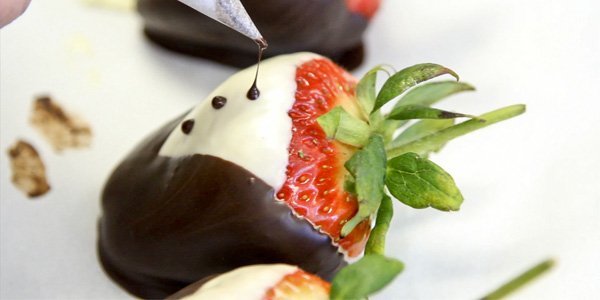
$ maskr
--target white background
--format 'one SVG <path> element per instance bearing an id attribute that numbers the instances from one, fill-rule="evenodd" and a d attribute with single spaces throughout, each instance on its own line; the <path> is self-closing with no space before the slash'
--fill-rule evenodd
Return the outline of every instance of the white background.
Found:
<path id="1" fill-rule="evenodd" d="M 600 299 L 600 140 L 599 111 L 600 61 L 600 8 L 597 0 L 511 0 L 399 1 L 387 0 L 366 34 L 368 55 L 364 66 L 353 73 L 359 76 L 375 64 L 388 63 L 399 69 L 416 63 L 433 62 L 448 66 L 460 74 L 462 80 L 477 86 L 478 92 L 454 96 L 438 106 L 474 115 L 519 102 L 529 105 L 527 114 L 454 141 L 431 159 L 452 174 L 466 199 L 460 212 L 446 213 L 433 210 L 415 210 L 397 204 L 386 253 L 405 262 L 405 271 L 388 289 L 371 299 L 476 299 L 529 266 L 551 256 L 558 261 L 553 271 L 514 296 L 513 299 Z M 236 69 L 164 51 L 144 40 L 140 17 L 132 11 L 94 7 L 75 0 L 33 1 L 25 15 L 1 30 L 1 102 L 0 179 L 1 201 L 1 298 L 105 299 L 130 297 L 103 275 L 95 254 L 96 224 L 100 214 L 99 199 L 104 181 L 122 157 L 145 135 L 198 102 Z M 33 97 L 45 93 L 91 122 L 94 135 L 92 148 L 85 150 L 70 150 L 58 155 L 27 122 Z M 29 200 L 11 185 L 6 151 L 20 137 L 36 146 L 45 162 L 52 190 L 40 199 Z"/>

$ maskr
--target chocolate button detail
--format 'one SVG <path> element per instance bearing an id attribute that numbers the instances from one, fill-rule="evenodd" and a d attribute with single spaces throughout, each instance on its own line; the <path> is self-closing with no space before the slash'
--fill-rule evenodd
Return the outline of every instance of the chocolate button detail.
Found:
<path id="1" fill-rule="evenodd" d="M 215 96 L 212 100 L 211 104 L 214 109 L 219 109 L 225 106 L 227 100 L 225 97 L 221 96 Z"/>
<path id="2" fill-rule="evenodd" d="M 192 130 L 194 126 L 194 122 L 195 123 L 194 119 L 190 119 L 185 121 L 184 121 L 181 126 L 181 128 L 184 134 L 189 134 Z"/>

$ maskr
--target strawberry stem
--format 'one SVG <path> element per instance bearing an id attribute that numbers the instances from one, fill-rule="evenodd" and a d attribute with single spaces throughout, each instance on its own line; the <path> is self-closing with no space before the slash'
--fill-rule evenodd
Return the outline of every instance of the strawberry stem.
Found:
<path id="1" fill-rule="evenodd" d="M 422 153 L 438 149 L 440 146 L 453 139 L 468 133 L 511 118 L 519 115 L 525 112 L 526 106 L 520 104 L 506 107 L 481 115 L 479 119 L 474 119 L 455 125 L 406 144 L 398 146 L 387 150 L 387 158 L 393 158 L 408 152 Z"/>
<path id="2" fill-rule="evenodd" d="M 517 277 L 506 283 L 491 293 L 484 297 L 480 300 L 495 300 L 500 299 L 515 291 L 538 277 L 550 269 L 554 264 L 554 259 L 547 259 L 526 271 Z"/>

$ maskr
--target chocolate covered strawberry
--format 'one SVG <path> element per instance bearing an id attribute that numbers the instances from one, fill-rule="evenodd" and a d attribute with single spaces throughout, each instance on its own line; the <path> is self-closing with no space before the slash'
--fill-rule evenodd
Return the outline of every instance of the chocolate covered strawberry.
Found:
<path id="1" fill-rule="evenodd" d="M 111 277 L 136 296 L 161 299 L 198 280 L 248 265 L 281 263 L 293 265 L 329 281 L 347 264 L 346 259 L 366 253 L 357 266 L 394 267 L 381 281 L 390 280 L 401 268 L 399 262 L 383 257 L 383 243 L 391 211 L 386 191 L 405 204 L 417 208 L 432 207 L 442 210 L 457 210 L 464 199 L 449 174 L 426 158 L 430 152 L 439 150 L 450 139 L 522 113 L 524 106 L 512 106 L 478 117 L 435 109 L 430 106 L 446 96 L 472 88 L 468 85 L 452 81 L 428 83 L 407 91 L 418 83 L 445 74 L 456 76 L 451 70 L 435 64 L 423 64 L 404 69 L 387 79 L 380 91 L 376 91 L 376 76 L 381 67 L 373 69 L 360 81 L 324 57 L 309 52 L 275 57 L 262 62 L 258 79 L 260 98 L 253 100 L 247 98 L 248 89 L 254 78 L 254 67 L 244 70 L 234 75 L 213 91 L 202 103 L 148 137 L 121 163 L 108 180 L 103 195 L 103 216 L 100 222 L 99 254 L 104 267 Z M 382 114 L 380 107 L 402 95 L 389 114 Z M 342 298 L 347 290 L 334 282 L 332 294 Z M 396 130 L 412 119 L 420 119 L 399 134 Z M 454 126 L 454 118 L 471 119 Z M 352 275 L 353 280 L 365 277 Z"/>
<path id="2" fill-rule="evenodd" d="M 184 299 L 192 300 L 213 300 L 217 299 L 230 300 L 311 300 L 364 299 L 383 288 L 404 266 L 396 260 L 367 255 L 363 260 L 342 270 L 332 283 L 326 281 L 295 266 L 284 264 L 268 264 L 244 266 L 225 273 L 205 278 L 189 285 L 165 299 L 169 300 Z M 368 264 L 368 268 L 364 267 Z"/>
<path id="3" fill-rule="evenodd" d="M 270 265 L 255 265 L 242 267 L 206 280 L 197 281 L 166 299 L 188 299 L 203 300 L 226 299 L 265 300 L 329 300 L 330 283 L 323 280 L 294 266 L 282 264 L 272 264 Z"/>

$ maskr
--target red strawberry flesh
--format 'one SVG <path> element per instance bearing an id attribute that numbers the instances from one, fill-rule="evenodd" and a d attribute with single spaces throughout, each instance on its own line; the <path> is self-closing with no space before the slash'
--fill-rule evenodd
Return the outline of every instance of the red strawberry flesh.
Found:
<path id="1" fill-rule="evenodd" d="M 297 214 L 307 219 L 323 232 L 327 233 L 341 248 L 347 251 L 350 257 L 355 257 L 362 252 L 370 231 L 370 222 L 366 220 L 362 222 L 346 237 L 340 237 L 341 230 L 345 223 L 355 215 L 358 209 L 358 204 L 355 196 L 346 192 L 342 186 L 347 172 L 343 165 L 358 149 L 335 141 L 328 141 L 326 135 L 315 119 L 333 108 L 342 105 L 349 113 L 359 114 L 358 104 L 354 99 L 356 80 L 347 72 L 327 59 L 316 59 L 307 62 L 298 67 L 296 74 L 297 89 L 295 102 L 288 115 L 292 118 L 292 138 L 289 150 L 289 162 L 287 168 L 287 181 L 277 194 L 277 198 L 284 201 L 293 208 Z"/>

